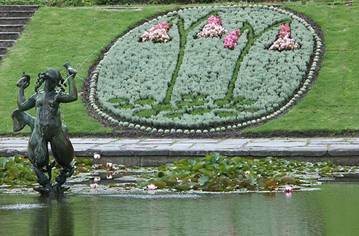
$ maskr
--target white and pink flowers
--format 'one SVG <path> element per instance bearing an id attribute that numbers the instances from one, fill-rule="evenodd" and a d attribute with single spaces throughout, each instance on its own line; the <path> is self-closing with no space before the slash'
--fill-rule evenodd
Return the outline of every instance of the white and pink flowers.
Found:
<path id="1" fill-rule="evenodd" d="M 207 23 L 197 35 L 197 37 L 202 38 L 207 38 L 222 37 L 225 33 L 226 35 L 226 31 L 222 25 L 222 21 L 220 17 L 218 16 L 213 16 L 213 15 L 209 17 L 208 16 Z M 239 37 L 240 37 L 240 29 L 238 29 L 231 32 L 227 35 L 225 36 L 224 41 L 224 48 L 233 49 L 237 46 L 237 42 Z"/>
<path id="2" fill-rule="evenodd" d="M 208 17 L 207 24 L 201 29 L 203 30 L 198 33 L 197 32 L 197 37 L 202 38 L 216 37 L 220 37 L 225 34 L 225 29 L 223 28 L 221 18 L 218 16 L 213 16 L 213 15 Z"/>
<path id="3" fill-rule="evenodd" d="M 146 186 L 147 191 L 148 190 L 152 190 L 152 191 L 157 189 L 158 187 L 157 186 L 153 184 L 150 184 Z"/>
<path id="4" fill-rule="evenodd" d="M 290 50 L 299 48 L 299 44 L 295 42 L 295 40 L 291 38 L 291 29 L 289 25 L 290 24 L 283 24 L 281 25 L 280 26 L 280 30 L 277 36 L 277 38 L 275 42 L 271 45 L 269 49 L 272 50 L 276 50 L 280 51 L 285 50 Z"/>
<path id="5" fill-rule="evenodd" d="M 171 39 L 169 35 L 168 34 L 169 28 L 170 30 L 170 25 L 166 20 L 155 25 L 148 30 L 144 32 L 144 34 L 140 37 L 141 42 L 150 41 L 154 42 L 165 43 L 167 42 Z"/>
<path id="6" fill-rule="evenodd" d="M 240 37 L 240 29 L 237 29 L 237 30 L 230 32 L 224 39 L 224 46 L 225 48 L 234 49 L 237 45 L 238 38 Z"/>
<path id="7" fill-rule="evenodd" d="M 292 193 L 294 190 L 292 186 L 288 185 L 284 186 L 284 192 L 287 193 Z"/>

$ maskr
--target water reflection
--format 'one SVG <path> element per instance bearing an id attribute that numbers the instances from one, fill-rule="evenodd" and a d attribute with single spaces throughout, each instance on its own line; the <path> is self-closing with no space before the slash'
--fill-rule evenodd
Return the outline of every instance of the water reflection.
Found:
<path id="1" fill-rule="evenodd" d="M 104 197 L 102 205 L 102 212 L 98 224 L 103 225 L 111 225 L 109 229 L 101 227 L 99 232 L 104 235 L 109 234 L 114 231 L 121 232 L 147 232 L 147 235 L 274 235 L 278 236 L 283 235 L 319 235 L 323 230 L 323 223 L 318 219 L 322 218 L 318 209 L 318 203 L 311 197 L 307 197 L 313 193 L 297 193 L 290 199 L 285 196 L 285 194 L 252 194 L 225 196 L 206 197 L 194 200 L 173 199 L 153 200 L 131 200 L 115 199 L 111 201 L 112 208 L 117 209 L 123 213 L 106 212 L 108 209 L 106 203 L 108 198 Z M 126 220 L 127 210 L 133 222 Z M 134 211 L 134 205 L 137 210 Z M 115 219 L 117 223 L 113 222 Z"/>
<path id="2" fill-rule="evenodd" d="M 72 211 L 69 202 L 67 202 L 65 198 L 55 199 L 49 199 L 40 197 L 36 200 L 38 200 L 39 204 L 47 206 L 41 209 L 37 209 L 33 212 L 32 219 L 31 235 L 34 236 L 44 235 L 65 236 L 70 236 L 74 235 L 74 221 Z"/>
<path id="3" fill-rule="evenodd" d="M 253 194 L 206 196 L 191 198 L 177 199 L 172 196 L 168 198 L 158 197 L 153 199 L 145 197 L 139 198 L 126 198 L 126 196 L 68 196 L 60 201 L 39 199 L 37 196 L 15 195 L 0 195 L 0 235 L 114 235 L 194 235 L 198 236 L 205 235 L 273 235 L 277 236 L 292 235 L 359 235 L 359 227 L 354 228 L 357 211 L 356 207 L 359 203 L 359 187 L 355 185 L 329 185 L 323 187 L 322 191 L 293 193 L 290 197 L 283 193 L 271 194 Z M 13 210 L 4 210 L 1 205 L 31 204 L 44 206 L 40 208 L 32 208 Z M 344 224 L 347 228 L 343 229 Z"/>

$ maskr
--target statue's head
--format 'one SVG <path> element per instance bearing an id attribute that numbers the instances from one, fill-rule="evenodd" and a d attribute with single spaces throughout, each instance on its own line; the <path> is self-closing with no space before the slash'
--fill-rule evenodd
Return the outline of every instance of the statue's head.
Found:
<path id="1" fill-rule="evenodd" d="M 42 83 L 45 82 L 45 89 L 46 91 L 50 91 L 55 90 L 56 86 L 60 86 L 60 82 L 64 80 L 63 79 L 61 75 L 59 70 L 54 68 L 48 68 L 46 72 L 39 73 L 38 78 L 39 76 L 40 83 L 40 87 Z"/>
<path id="2" fill-rule="evenodd" d="M 46 72 L 46 76 L 47 78 L 45 79 L 52 81 L 54 83 L 59 83 L 62 79 L 62 77 L 59 71 L 60 70 L 58 70 L 54 68 L 48 68 L 48 70 Z"/>

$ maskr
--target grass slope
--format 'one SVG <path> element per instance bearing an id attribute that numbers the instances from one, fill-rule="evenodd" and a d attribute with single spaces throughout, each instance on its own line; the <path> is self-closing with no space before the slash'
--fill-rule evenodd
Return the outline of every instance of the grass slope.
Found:
<path id="1" fill-rule="evenodd" d="M 356 3 L 352 8 L 343 5 L 334 7 L 320 4 L 310 4 L 308 5 L 289 5 L 291 8 L 304 13 L 320 25 L 324 33 L 326 50 L 318 79 L 303 100 L 291 109 L 288 113 L 277 119 L 255 128 L 249 128 L 244 131 L 250 134 L 259 134 L 288 133 L 292 132 L 299 133 L 310 133 L 321 132 L 330 134 L 343 133 L 352 131 L 359 132 L 359 71 L 358 67 L 359 57 L 359 43 L 358 39 L 359 35 L 359 7 Z"/>
<path id="2" fill-rule="evenodd" d="M 114 38 L 130 26 L 143 19 L 174 7 L 172 4 L 167 6 L 151 6 L 145 7 L 143 11 L 123 11 L 119 12 L 102 10 L 98 8 L 42 8 L 37 12 L 16 44 L 10 51 L 5 59 L 0 63 L 0 134 L 12 133 L 12 122 L 10 117 L 11 113 L 16 107 L 17 89 L 16 82 L 20 77 L 23 71 L 32 75 L 32 82 L 30 86 L 27 90 L 27 97 L 33 93 L 37 73 L 45 70 L 49 67 L 54 67 L 61 68 L 65 62 L 69 62 L 77 69 L 79 73 L 76 79 L 78 88 L 82 88 L 84 78 L 86 78 L 88 69 L 92 64 L 101 54 L 101 49 L 108 45 Z M 64 120 L 69 129 L 72 134 L 85 133 L 110 133 L 111 129 L 103 128 L 99 122 L 88 116 L 84 103 L 80 99 L 73 103 L 62 105 L 62 112 Z"/>
<path id="3" fill-rule="evenodd" d="M 89 67 L 100 54 L 101 49 L 111 42 L 116 36 L 138 21 L 158 12 L 177 7 L 175 5 L 158 5 L 154 6 L 146 6 L 143 11 L 115 12 L 110 12 L 94 8 L 41 8 L 36 14 L 21 37 L 0 66 L 0 134 L 8 134 L 12 132 L 12 126 L 10 115 L 16 106 L 16 96 L 17 90 L 15 83 L 23 71 L 32 74 L 32 83 L 27 92 L 28 97 L 32 92 L 37 73 L 46 69 L 47 66 L 55 66 L 60 68 L 64 62 L 69 61 L 80 71 L 76 83 L 80 89 Z M 341 133 L 347 131 L 359 131 L 359 70 L 355 67 L 359 60 L 359 40 L 359 6 L 355 4 L 350 8 L 344 5 L 332 6 L 311 3 L 304 5 L 299 3 L 286 5 L 291 8 L 309 16 L 322 27 L 325 35 L 326 51 L 320 74 L 311 91 L 293 108 L 288 113 L 277 119 L 254 128 L 249 128 L 244 131 L 249 134 L 269 134 L 277 132 L 289 133 L 294 132 L 307 133 L 321 131 L 331 133 Z M 80 100 L 71 104 L 65 104 L 62 108 L 64 119 L 72 134 L 87 133 L 110 133 L 110 129 L 104 128 L 95 120 L 88 116 L 84 105 Z"/>

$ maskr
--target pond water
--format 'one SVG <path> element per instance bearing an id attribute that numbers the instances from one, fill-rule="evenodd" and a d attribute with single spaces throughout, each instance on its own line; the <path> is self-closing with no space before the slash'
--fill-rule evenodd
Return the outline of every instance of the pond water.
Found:
<path id="1" fill-rule="evenodd" d="M 206 195 L 173 194 L 161 195 L 70 195 L 61 200 L 44 200 L 36 195 L 0 195 L 0 235 L 116 235 L 233 235 L 333 235 L 359 235 L 358 215 L 359 211 L 359 183 L 334 183 L 323 185 L 320 191 L 302 192 L 296 192 L 289 195 L 284 193 L 260 193 L 240 194 Z"/>

